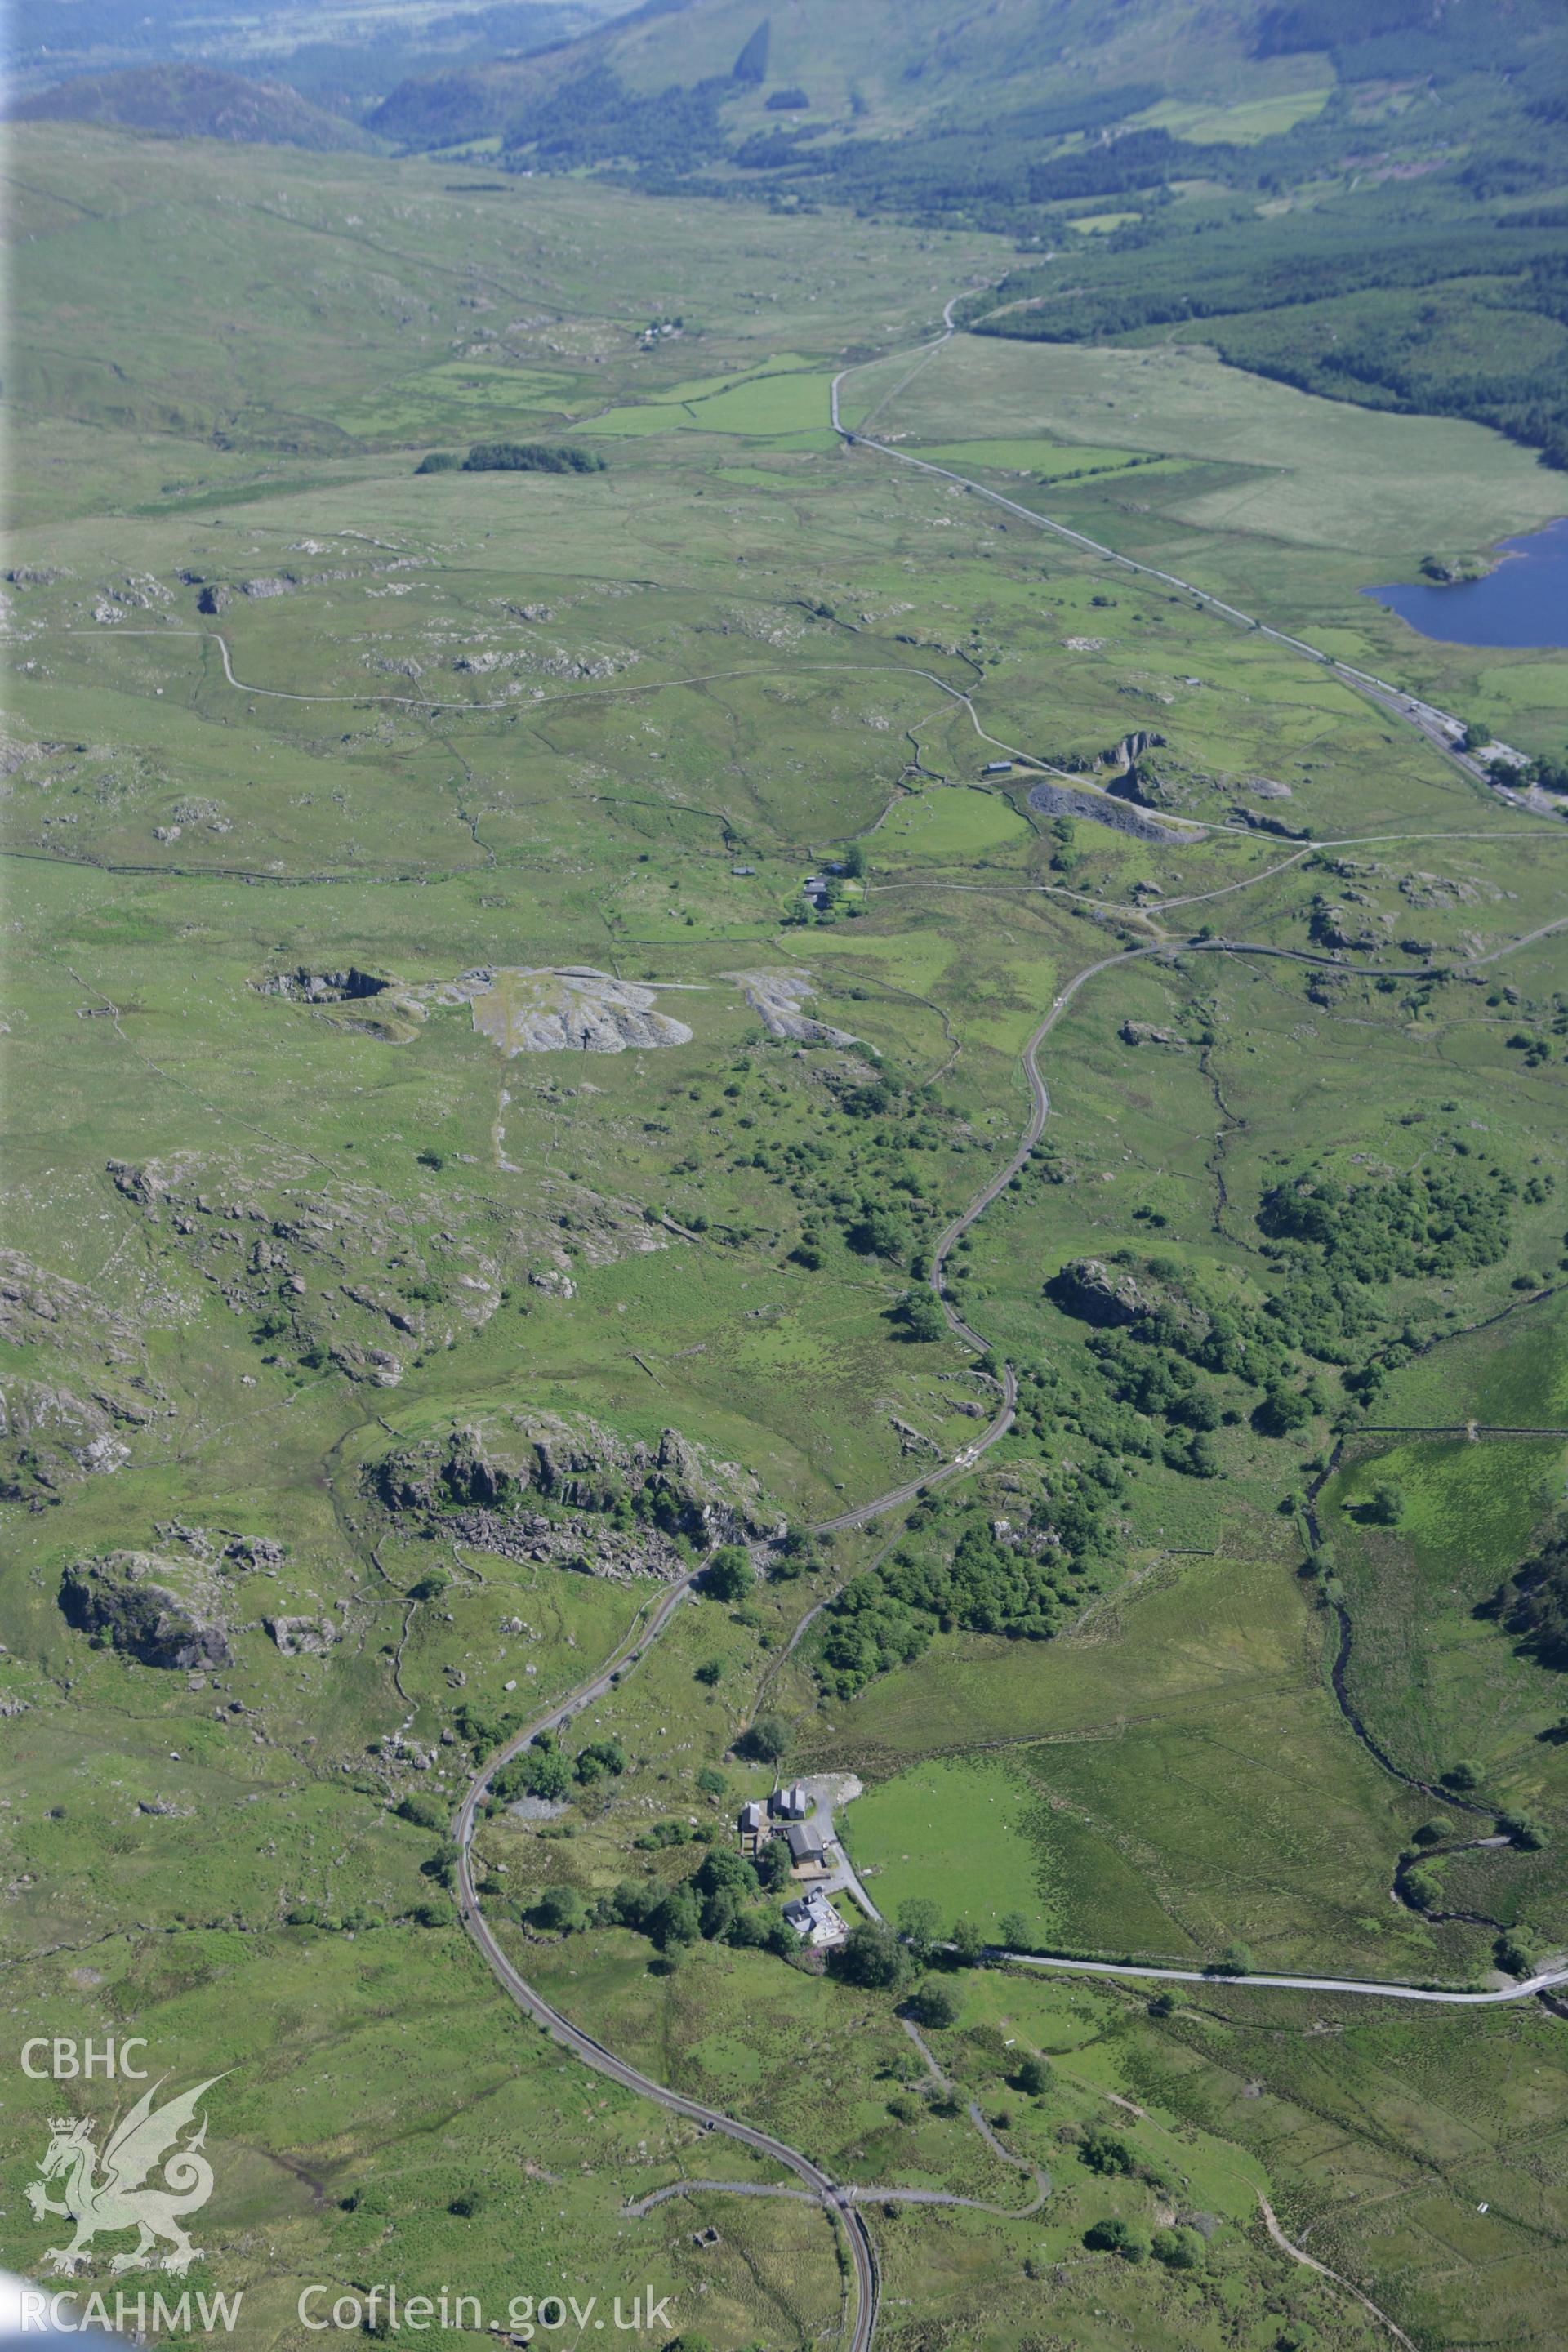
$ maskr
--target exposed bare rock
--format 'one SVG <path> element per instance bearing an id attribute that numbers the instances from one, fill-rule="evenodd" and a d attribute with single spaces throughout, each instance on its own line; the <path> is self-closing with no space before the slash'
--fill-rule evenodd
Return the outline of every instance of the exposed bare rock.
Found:
<path id="1" fill-rule="evenodd" d="M 351 1379 L 393 1388 L 401 1382 L 404 1369 L 401 1360 L 392 1352 L 374 1346 L 365 1347 L 352 1339 L 341 1339 L 333 1343 L 331 1351 L 333 1362 Z"/>
<path id="2" fill-rule="evenodd" d="M 801 1009 L 804 1001 L 815 993 L 815 985 L 810 974 L 798 970 L 769 970 L 731 972 L 721 976 L 738 982 L 747 1003 L 758 1013 L 770 1036 L 805 1044 L 820 1043 L 847 1047 L 861 1042 L 850 1034 L 805 1015 Z"/>
<path id="3" fill-rule="evenodd" d="M 1393 927 L 1391 919 L 1373 909 L 1358 919 L 1347 904 L 1331 905 L 1320 898 L 1314 902 L 1310 926 L 1312 939 L 1320 944 L 1334 950 L 1375 952 L 1387 944 Z"/>
<path id="4" fill-rule="evenodd" d="M 1439 877 L 1425 871 L 1401 877 L 1398 887 L 1401 893 L 1413 907 L 1427 909 L 1446 908 L 1458 904 L 1474 904 L 1483 898 L 1495 898 L 1499 894 L 1493 886 L 1484 888 L 1474 881 L 1452 877 Z"/>
<path id="5" fill-rule="evenodd" d="M 1106 794 L 1047 782 L 1035 784 L 1028 794 L 1028 805 L 1037 813 L 1052 817 L 1066 816 L 1083 818 L 1147 842 L 1172 843 L 1191 837 L 1146 815 L 1129 803 Z"/>
<path id="6" fill-rule="evenodd" d="M 0 1250 L 0 1339 L 17 1347 L 64 1332 L 75 1331 L 89 1339 L 112 1361 L 130 1362 L 136 1354 L 134 1336 L 125 1320 L 101 1307 L 86 1286 L 45 1269 L 16 1250 Z"/>
<path id="7" fill-rule="evenodd" d="M 1121 1024 L 1120 1034 L 1124 1041 L 1131 1045 L 1152 1045 L 1185 1052 L 1190 1042 L 1176 1032 L 1129 1018 Z"/>
<path id="8" fill-rule="evenodd" d="M 684 1045 L 691 1040 L 690 1027 L 657 1009 L 654 989 L 624 982 L 594 968 L 479 967 L 437 989 L 409 992 L 427 1003 L 470 1003 L 475 1030 L 490 1038 L 505 1055 L 566 1050 L 611 1053 Z"/>
<path id="9" fill-rule="evenodd" d="M 1310 837 L 1310 827 L 1292 826 L 1280 817 L 1259 812 L 1242 803 L 1233 803 L 1227 813 L 1228 821 L 1233 824 L 1284 840 L 1307 842 Z"/>
<path id="10" fill-rule="evenodd" d="M 241 1570 L 263 1570 L 279 1568 L 287 1557 L 286 1546 L 275 1539 L 264 1537 L 238 1537 L 228 1542 L 223 1557 Z"/>
<path id="11" fill-rule="evenodd" d="M 624 1530 L 610 1527 L 585 1528 L 580 1521 L 558 1522 L 542 1514 L 517 1516 L 478 1510 L 458 1513 L 443 1521 L 443 1529 L 463 1545 L 526 1565 L 549 1566 L 623 1583 L 647 1575 L 672 1582 L 690 1565 L 672 1538 L 657 1528 Z"/>
<path id="12" fill-rule="evenodd" d="M 565 1272 L 556 1267 L 546 1267 L 533 1270 L 529 1276 L 530 1286 L 552 1296 L 568 1299 L 575 1297 L 576 1286 Z"/>
<path id="13" fill-rule="evenodd" d="M 78 1563 L 65 1570 L 58 1603 L 68 1622 L 92 1636 L 98 1646 L 110 1646 L 144 1665 L 172 1669 L 212 1668 L 228 1665 L 232 1657 L 222 1625 L 216 1620 L 216 1587 L 194 1563 L 129 1549 Z"/>
<path id="14" fill-rule="evenodd" d="M 1068 1315 L 1102 1328 L 1131 1325 L 1157 1317 L 1166 1324 L 1174 1319 L 1200 1337 L 1207 1333 L 1211 1323 L 1206 1310 L 1189 1298 L 1175 1281 L 1154 1274 L 1146 1265 L 1137 1269 L 1091 1257 L 1069 1261 L 1046 1286 L 1047 1295 Z"/>
<path id="15" fill-rule="evenodd" d="M 329 1651 L 337 1638 L 337 1629 L 330 1619 L 294 1615 L 277 1615 L 263 1617 L 264 1627 L 282 1654 L 289 1657 L 309 1654 L 323 1654 Z"/>
<path id="16" fill-rule="evenodd" d="M 111 1474 L 131 1459 L 126 1435 L 151 1422 L 163 1401 L 142 1371 L 139 1338 L 127 1320 L 99 1303 L 86 1287 L 10 1251 L 0 1253 L 0 1340 L 20 1352 L 27 1370 L 0 1375 L 0 1491 L 16 1500 L 58 1491 L 83 1477 Z"/>
<path id="17" fill-rule="evenodd" d="M 697 1543 L 758 1534 L 773 1525 L 755 1480 L 731 1463 L 715 1462 L 675 1429 L 665 1430 L 657 1447 L 618 1435 L 584 1415 L 489 1415 L 388 1454 L 368 1475 L 369 1487 L 385 1509 L 433 1523 L 483 1549 L 612 1575 L 679 1573 L 677 1535 Z"/>
<path id="18" fill-rule="evenodd" d="M 1090 1257 L 1068 1262 L 1046 1286 L 1055 1302 L 1078 1318 L 1102 1327 L 1131 1324 L 1149 1310 L 1152 1302 L 1131 1270 L 1111 1266 L 1099 1259 Z"/>

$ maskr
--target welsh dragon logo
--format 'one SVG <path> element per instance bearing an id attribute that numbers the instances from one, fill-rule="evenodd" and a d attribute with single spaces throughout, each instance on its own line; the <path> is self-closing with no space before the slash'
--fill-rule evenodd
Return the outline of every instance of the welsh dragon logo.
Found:
<path id="1" fill-rule="evenodd" d="M 134 2229 L 140 2232 L 136 2246 L 111 2257 L 111 2273 L 158 2266 L 180 2275 L 201 2255 L 183 2226 L 183 2218 L 199 2210 L 212 2192 L 215 2175 L 201 2150 L 206 2136 L 205 2116 L 184 2145 L 175 2145 L 195 2119 L 199 2102 L 221 2077 L 211 2078 L 154 2110 L 152 2105 L 163 2084 L 154 2084 L 112 2129 L 100 2157 L 89 2117 L 52 2118 L 50 2143 L 37 2168 L 43 2178 L 29 2184 L 27 2193 L 35 2217 L 60 2216 L 75 2223 L 71 2243 L 47 2251 L 44 2262 L 56 2273 L 72 2273 L 85 2262 L 95 2236 Z M 62 2201 L 51 2200 L 45 2183 L 64 2179 Z M 163 2180 L 153 2183 L 148 2177 L 161 2168 Z M 159 2262 L 160 2242 L 171 2249 Z"/>

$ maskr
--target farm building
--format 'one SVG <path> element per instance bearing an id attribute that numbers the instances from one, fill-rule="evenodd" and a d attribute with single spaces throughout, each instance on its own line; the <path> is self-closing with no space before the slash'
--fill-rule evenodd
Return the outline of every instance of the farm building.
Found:
<path id="1" fill-rule="evenodd" d="M 804 1821 L 810 1810 L 810 1801 L 804 1784 L 797 1782 L 787 1787 L 773 1790 L 768 1801 L 770 1812 L 779 1821 Z"/>
<path id="2" fill-rule="evenodd" d="M 793 1864 L 797 1869 L 822 1869 L 826 1864 L 821 1832 L 805 1822 L 792 1821 L 786 1824 L 783 1832 L 790 1852 Z"/>
<path id="3" fill-rule="evenodd" d="M 824 1948 L 844 1942 L 847 1932 L 845 1922 L 822 1889 L 814 1887 L 800 1898 L 785 1906 L 783 1915 L 785 1921 L 811 1948 Z"/>

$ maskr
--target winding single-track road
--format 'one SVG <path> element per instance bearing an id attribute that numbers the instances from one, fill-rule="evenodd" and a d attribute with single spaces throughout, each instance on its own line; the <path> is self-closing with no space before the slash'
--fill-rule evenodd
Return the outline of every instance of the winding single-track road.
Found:
<path id="1" fill-rule="evenodd" d="M 456 1817 L 459 1913 L 463 1926 L 493 1974 L 514 2002 L 571 2054 L 609 2079 L 709 2130 L 718 2131 L 794 2174 L 845 2234 L 856 2284 L 855 2315 L 847 2352 L 870 2352 L 879 2296 L 875 2250 L 865 2221 L 854 2209 L 853 2191 L 839 2185 L 808 2156 L 767 2133 L 671 2089 L 645 2074 L 567 2019 L 530 1985 L 505 1954 L 483 1916 L 473 1875 L 472 1843 L 481 1805 L 494 1774 L 542 1731 L 563 1728 L 584 1707 L 606 1694 L 622 1667 L 634 1662 L 668 1625 L 690 1590 L 699 1570 L 666 1590 L 645 1622 L 640 1619 L 595 1675 L 522 1727 L 489 1759 L 470 1783 Z"/>

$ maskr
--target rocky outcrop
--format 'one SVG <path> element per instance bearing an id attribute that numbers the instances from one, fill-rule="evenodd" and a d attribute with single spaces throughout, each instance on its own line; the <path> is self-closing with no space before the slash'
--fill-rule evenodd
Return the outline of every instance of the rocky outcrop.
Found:
<path id="1" fill-rule="evenodd" d="M 1185 1052 L 1188 1048 L 1188 1041 L 1177 1032 L 1128 1018 L 1121 1024 L 1120 1034 L 1123 1041 L 1132 1045 L 1152 1045 Z"/>
<path id="2" fill-rule="evenodd" d="M 1228 822 L 1251 831 L 1264 833 L 1281 839 L 1301 841 L 1310 839 L 1310 827 L 1293 827 L 1279 817 L 1258 812 L 1237 803 L 1228 810 Z"/>
<path id="3" fill-rule="evenodd" d="M 1047 1294 L 1058 1307 L 1077 1318 L 1102 1328 L 1131 1325 L 1149 1310 L 1151 1303 L 1131 1270 L 1111 1266 L 1100 1260 L 1090 1257 L 1068 1262 L 1046 1286 Z"/>
<path id="4" fill-rule="evenodd" d="M 1313 902 L 1310 922 L 1310 934 L 1315 942 L 1331 950 L 1376 952 L 1386 944 L 1393 931 L 1392 919 L 1375 909 L 1358 916 L 1347 904 L 1331 904 L 1320 898 Z M 1347 898 L 1359 898 L 1363 894 L 1348 892 Z"/>
<path id="5" fill-rule="evenodd" d="M 441 1526 L 465 1541 L 512 1557 L 549 1559 L 599 1574 L 676 1573 L 681 1561 L 674 1539 L 698 1544 L 757 1535 L 772 1526 L 755 1481 L 732 1464 L 716 1463 L 673 1428 L 664 1431 L 657 1447 L 616 1434 L 590 1419 L 542 1414 L 487 1417 L 398 1448 L 372 1467 L 366 1482 L 384 1509 Z"/>
<path id="6" fill-rule="evenodd" d="M 648 1576 L 671 1582 L 686 1572 L 691 1563 L 670 1537 L 656 1528 L 641 1527 L 627 1530 L 574 1518 L 558 1521 L 541 1512 L 503 1513 L 481 1510 L 458 1513 L 442 1520 L 442 1531 L 467 1547 L 526 1565 L 545 1565 L 623 1583 Z"/>
<path id="7" fill-rule="evenodd" d="M 263 1626 L 284 1656 L 323 1654 L 330 1650 L 337 1637 L 336 1628 L 330 1620 L 293 1615 L 264 1616 Z"/>
<path id="8" fill-rule="evenodd" d="M 1133 772 L 1138 761 L 1152 750 L 1165 748 L 1167 739 L 1154 730 L 1137 730 L 1124 736 L 1120 743 L 1104 754 L 1105 764 L 1129 772 Z"/>
<path id="9" fill-rule="evenodd" d="M 1206 1334 L 1211 1323 L 1206 1311 L 1194 1304 L 1173 1281 L 1163 1279 L 1145 1266 L 1137 1268 L 1090 1257 L 1068 1262 L 1045 1286 L 1047 1294 L 1058 1307 L 1078 1319 L 1105 1329 L 1160 1322 L 1167 1330 L 1176 1325 L 1195 1335 Z"/>
<path id="10" fill-rule="evenodd" d="M 231 1654 L 224 1630 L 214 1619 L 212 1587 L 185 1563 L 132 1549 L 79 1563 L 66 1570 L 59 1591 L 59 1607 L 69 1623 L 93 1639 L 96 1646 L 110 1646 L 145 1666 L 172 1669 L 211 1669 L 228 1665 Z"/>
<path id="11" fill-rule="evenodd" d="M 0 1494 L 19 1501 L 58 1491 L 83 1477 L 115 1472 L 130 1459 L 129 1439 L 163 1408 L 158 1391 L 140 1366 L 138 1337 L 128 1321 L 97 1301 L 84 1286 L 35 1265 L 17 1252 L 0 1252 L 0 1340 L 21 1352 L 26 1373 L 0 1373 Z"/>

